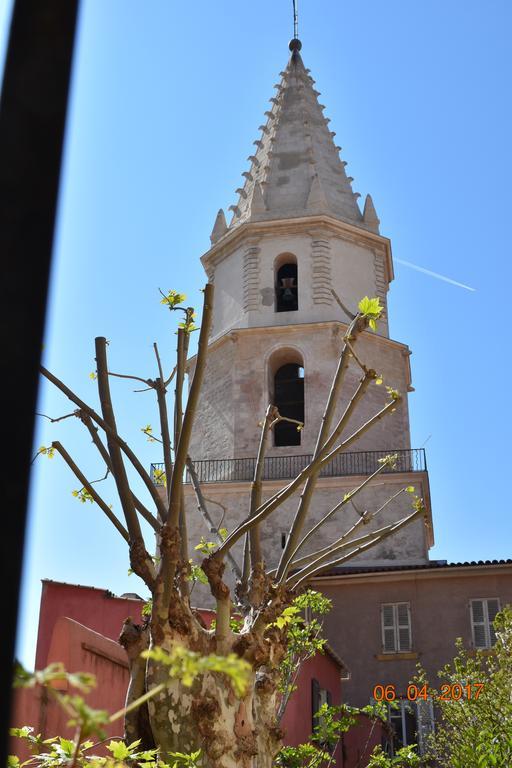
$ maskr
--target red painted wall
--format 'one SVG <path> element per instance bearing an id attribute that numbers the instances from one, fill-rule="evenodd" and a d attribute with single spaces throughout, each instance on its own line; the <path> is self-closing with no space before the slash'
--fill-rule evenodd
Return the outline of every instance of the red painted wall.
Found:
<path id="1" fill-rule="evenodd" d="M 312 678 L 316 679 L 321 687 L 331 692 L 333 705 L 339 705 L 341 700 L 340 668 L 331 656 L 318 654 L 314 658 L 307 660 L 302 666 L 297 681 L 298 688 L 292 695 L 288 703 L 282 722 L 282 727 L 286 734 L 285 739 L 286 745 L 295 746 L 308 740 L 312 730 Z"/>
<path id="2" fill-rule="evenodd" d="M 117 597 L 105 590 L 44 580 L 42 588 L 38 634 L 36 651 L 35 668 L 40 669 L 46 666 L 53 629 L 57 620 L 64 616 L 75 620 L 110 639 L 117 640 L 121 631 L 124 620 L 130 615 L 137 623 L 141 621 L 141 610 L 144 601 Z"/>
<path id="3" fill-rule="evenodd" d="M 123 707 L 129 679 L 128 665 L 124 649 L 117 643 L 71 619 L 61 616 L 55 623 L 48 649 L 46 663 L 62 662 L 67 671 L 80 671 L 95 674 L 97 685 L 86 697 L 87 703 L 95 709 L 102 709 L 112 714 Z M 27 725 L 32 726 L 36 733 L 41 733 L 46 737 L 57 735 L 73 738 L 73 730 L 67 726 L 69 717 L 60 706 L 40 687 L 26 689 L 16 689 L 11 724 L 16 727 Z M 113 737 L 123 737 L 123 723 L 121 719 L 106 729 L 107 735 Z M 20 748 L 21 742 L 13 737 L 10 751 L 24 760 L 29 755 Z M 58 681 L 53 685 L 58 691 L 67 692 L 68 688 L 66 681 Z"/>

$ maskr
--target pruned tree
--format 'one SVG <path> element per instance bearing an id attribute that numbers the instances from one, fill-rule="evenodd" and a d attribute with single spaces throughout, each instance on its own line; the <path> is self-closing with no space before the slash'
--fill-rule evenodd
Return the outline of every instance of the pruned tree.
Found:
<path id="1" fill-rule="evenodd" d="M 388 397 L 379 410 L 346 437 L 347 425 L 373 383 L 383 383 L 376 372 L 361 362 L 355 350 L 359 336 L 369 327 L 375 329 L 381 309 L 378 299 L 364 298 L 346 331 L 311 461 L 299 474 L 263 502 L 263 465 L 270 433 L 283 416 L 270 403 L 262 420 L 259 447 L 248 503 L 249 514 L 223 536 L 214 526 L 188 450 L 205 373 L 212 313 L 213 285 L 205 286 L 196 367 L 185 404 L 183 394 L 190 333 L 195 330 L 193 309 L 180 306 L 185 298 L 172 290 L 162 300 L 171 310 L 185 313 L 177 332 L 177 360 L 172 374 L 165 377 L 158 346 L 154 345 L 158 375 L 155 379 L 113 373 L 108 366 L 106 338 L 95 338 L 99 413 L 44 367 L 41 373 L 75 405 L 75 411 L 62 417 L 75 416 L 84 426 L 116 485 L 123 516 L 116 515 L 59 440 L 39 452 L 59 453 L 81 484 L 79 495 L 96 503 L 127 543 L 131 568 L 143 581 L 152 595 L 150 615 L 143 627 L 127 621 L 119 638 L 128 653 L 131 679 L 127 696 L 128 704 L 158 685 L 163 691 L 144 706 L 126 714 L 125 731 L 130 742 L 139 737 L 147 748 L 156 744 L 164 751 L 192 751 L 202 747 L 206 766 L 214 768 L 255 765 L 268 768 L 280 747 L 282 734 L 278 723 L 280 662 L 286 654 L 287 632 L 286 609 L 315 575 L 354 558 L 425 514 L 422 499 L 415 497 L 409 515 L 379 528 L 365 526 L 409 487 L 399 490 L 378 509 L 367 511 L 333 542 L 306 555 L 303 548 L 323 526 L 395 460 L 392 456 L 383 457 L 378 469 L 344 497 L 313 526 L 310 512 L 319 472 L 382 419 L 389 417 L 401 403 L 398 391 L 382 386 Z M 135 379 L 154 392 L 158 406 L 160 442 L 164 468 L 157 484 L 118 431 L 109 382 L 112 376 Z M 233 653 L 251 664 L 250 683 L 244 695 L 235 692 L 228 676 L 208 670 L 188 689 L 179 679 L 171 680 L 157 653 L 141 658 L 143 649 L 158 647 L 170 652 L 179 645 L 205 656 L 212 653 L 226 657 Z M 199 507 L 209 529 L 216 531 L 217 541 L 208 545 L 200 572 L 216 605 L 215 628 L 208 630 L 190 601 L 191 569 L 190 549 L 197 542 L 189 542 L 183 488 L 187 466 Z M 272 569 L 267 568 L 261 537 L 262 526 L 288 498 L 301 492 L 280 562 Z M 350 360 L 361 368 L 361 377 L 340 418 L 336 413 Z M 127 478 L 129 464 L 149 494 L 151 509 L 142 502 Z M 140 521 L 144 519 L 155 532 L 156 544 L 145 541 Z M 223 576 L 227 564 L 234 572 L 237 584 L 232 590 Z M 237 542 L 243 543 L 243 560 L 237 563 L 232 550 Z M 170 382 L 176 391 L 171 415 L 167 399 Z M 240 627 L 232 624 L 233 611 L 243 618 Z"/>

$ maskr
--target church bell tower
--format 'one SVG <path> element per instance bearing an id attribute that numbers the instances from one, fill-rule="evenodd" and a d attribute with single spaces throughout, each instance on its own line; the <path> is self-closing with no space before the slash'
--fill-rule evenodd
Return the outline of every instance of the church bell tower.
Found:
<path id="1" fill-rule="evenodd" d="M 302 431 L 285 421 L 274 429 L 265 462 L 264 496 L 269 496 L 298 474 L 311 456 L 345 330 L 362 296 L 379 296 L 384 311 L 376 332 L 364 331 L 357 347 L 363 360 L 404 396 L 397 412 L 379 423 L 325 469 L 317 484 L 312 513 L 318 519 L 379 466 L 378 459 L 391 452 L 398 455 L 396 470 L 383 474 L 358 497 L 356 506 L 348 506 L 323 527 L 314 549 L 333 540 L 365 510 L 376 508 L 402 486 L 412 484 L 425 501 L 430 516 L 428 478 L 423 451 L 411 449 L 407 393 L 412 390 L 408 346 L 389 337 L 386 295 L 393 275 L 390 240 L 379 233 L 379 221 L 371 197 L 367 195 L 362 212 L 340 153 L 313 80 L 300 55 L 301 43 L 295 38 L 290 44 L 291 55 L 275 91 L 248 160 L 229 225 L 220 209 L 211 234 L 211 246 L 201 261 L 216 290 L 206 378 L 189 451 L 206 496 L 212 503 L 212 517 L 223 517 L 222 526 L 231 529 L 248 514 L 249 490 L 259 443 L 261 421 L 269 403 L 277 405 L 282 415 L 304 422 Z M 420 564 L 428 561 L 428 549 L 433 544 L 432 527 L 419 519 L 355 560 L 354 564 Z M 280 555 L 297 501 L 294 497 L 265 522 L 262 533 L 263 546 L 274 566 Z M 372 387 L 348 427 L 358 427 L 382 406 L 383 387 Z M 410 498 L 404 494 L 379 517 L 378 527 L 401 517 L 410 509 Z M 188 485 L 185 494 L 194 536 L 208 535 L 195 505 L 193 491 Z M 346 378 L 345 394 L 337 409 L 342 412 L 359 379 L 361 371 L 352 363 Z M 189 375 L 193 377 L 195 358 L 189 359 Z"/>

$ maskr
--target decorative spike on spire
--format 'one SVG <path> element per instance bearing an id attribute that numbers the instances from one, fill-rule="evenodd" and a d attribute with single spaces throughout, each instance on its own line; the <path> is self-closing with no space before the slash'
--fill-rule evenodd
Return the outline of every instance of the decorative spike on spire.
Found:
<path id="1" fill-rule="evenodd" d="M 378 234 L 379 232 L 380 221 L 377 215 L 371 195 L 367 194 L 365 201 L 364 207 L 363 216 L 364 225 L 369 229 L 374 232 Z"/>
<path id="2" fill-rule="evenodd" d="M 307 200 L 306 207 L 308 209 L 328 209 L 328 202 L 324 192 L 322 186 L 319 176 L 316 173 L 312 180 L 310 189 Z"/>
<path id="3" fill-rule="evenodd" d="M 256 182 L 254 186 L 251 203 L 251 215 L 256 214 L 263 214 L 266 210 L 262 188 L 260 183 Z"/>
<path id="4" fill-rule="evenodd" d="M 212 244 L 216 243 L 228 230 L 227 224 L 224 212 L 222 208 L 218 212 L 215 221 L 210 237 L 210 240 Z"/>

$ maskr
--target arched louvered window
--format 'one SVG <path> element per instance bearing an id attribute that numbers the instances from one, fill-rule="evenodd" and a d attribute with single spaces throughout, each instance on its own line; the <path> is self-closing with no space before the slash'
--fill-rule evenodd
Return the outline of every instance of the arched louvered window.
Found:
<path id="1" fill-rule="evenodd" d="M 304 367 L 298 363 L 287 363 L 278 368 L 274 376 L 274 402 L 281 415 L 304 423 Z M 301 432 L 295 423 L 282 421 L 274 426 L 274 446 L 293 446 L 301 444 Z"/>
<path id="2" fill-rule="evenodd" d="M 285 312 L 298 310 L 298 271 L 296 258 L 290 254 L 285 254 L 277 259 L 275 269 L 275 306 L 277 312 Z"/>

